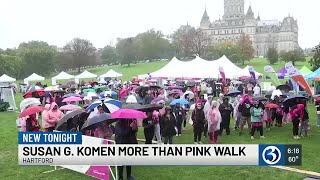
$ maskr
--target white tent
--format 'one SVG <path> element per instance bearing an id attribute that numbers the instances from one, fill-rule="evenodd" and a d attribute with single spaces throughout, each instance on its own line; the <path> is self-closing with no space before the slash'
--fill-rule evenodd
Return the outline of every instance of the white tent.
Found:
<path id="1" fill-rule="evenodd" d="M 16 79 L 9 76 L 5 74 L 3 74 L 0 78 L 0 83 L 9 83 L 16 82 Z"/>
<path id="2" fill-rule="evenodd" d="M 122 75 L 122 74 L 117 72 L 112 69 L 111 68 L 108 72 L 102 75 L 100 75 L 100 78 L 108 77 L 113 78 L 121 77 Z"/>
<path id="3" fill-rule="evenodd" d="M 28 85 L 29 85 L 29 81 L 41 81 L 45 80 L 45 78 L 35 73 L 32 74 L 28 77 L 24 79 L 24 83 Z"/>
<path id="4" fill-rule="evenodd" d="M 52 85 L 56 85 L 56 80 L 68 80 L 74 78 L 74 76 L 67 73 L 63 71 L 57 75 L 53 77 L 52 78 Z"/>
<path id="5" fill-rule="evenodd" d="M 80 74 L 76 76 L 75 75 L 75 80 L 78 84 L 79 83 L 79 79 L 95 78 L 97 77 L 97 75 L 90 72 L 86 70 Z"/>
<path id="6" fill-rule="evenodd" d="M 244 72 L 248 72 L 249 76 L 250 76 L 249 70 L 249 66 L 247 65 L 244 69 L 243 67 Z M 264 75 L 260 73 L 256 71 L 255 71 L 256 78 L 259 78 L 257 77 Z"/>

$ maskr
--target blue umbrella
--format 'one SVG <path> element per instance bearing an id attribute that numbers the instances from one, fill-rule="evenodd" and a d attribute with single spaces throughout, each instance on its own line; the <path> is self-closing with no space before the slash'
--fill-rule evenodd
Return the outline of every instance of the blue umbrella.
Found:
<path id="1" fill-rule="evenodd" d="M 237 90 L 233 91 L 231 91 L 226 94 L 226 96 L 236 96 L 241 94 L 241 92 Z"/>
<path id="2" fill-rule="evenodd" d="M 186 105 L 190 103 L 185 99 L 176 99 L 174 100 L 169 104 L 172 105 L 176 105 L 178 103 L 182 105 Z"/>
<path id="3" fill-rule="evenodd" d="M 290 107 L 291 107 L 297 104 L 297 101 L 295 100 L 300 99 L 307 99 L 305 96 L 301 95 L 295 95 L 291 96 L 287 98 L 283 101 L 283 106 Z"/>
<path id="4" fill-rule="evenodd" d="M 115 105 L 116 106 L 120 108 L 122 107 L 122 103 L 119 101 L 113 99 L 107 98 L 103 99 L 100 99 L 94 102 L 89 106 L 85 109 L 90 110 L 92 110 L 98 106 L 102 104 L 102 102 L 109 104 Z"/>

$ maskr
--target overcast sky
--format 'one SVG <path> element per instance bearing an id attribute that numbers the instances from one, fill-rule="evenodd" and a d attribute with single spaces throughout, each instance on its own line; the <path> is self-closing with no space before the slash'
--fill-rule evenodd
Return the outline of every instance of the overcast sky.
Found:
<path id="1" fill-rule="evenodd" d="M 62 46 L 73 38 L 78 37 L 91 40 L 96 47 L 101 48 L 109 44 L 115 44 L 117 37 L 126 37 L 133 36 L 152 28 L 159 30 L 166 34 L 170 34 L 181 25 L 188 23 L 198 27 L 206 5 L 211 21 L 219 19 L 219 15 L 223 16 L 223 0 L 0 0 L 0 48 L 10 48 L 17 47 L 22 41 L 38 40 L 42 40 L 47 42 L 52 45 Z M 312 47 L 320 43 L 320 24 L 317 13 L 319 12 L 320 0 L 251 0 L 251 5 L 256 16 L 260 13 L 261 19 L 267 20 L 272 19 L 277 19 L 282 21 L 284 17 L 290 15 L 298 19 L 299 31 L 299 43 L 301 47 Z M 250 1 L 246 0 L 245 7 L 247 9 L 250 3 Z"/>

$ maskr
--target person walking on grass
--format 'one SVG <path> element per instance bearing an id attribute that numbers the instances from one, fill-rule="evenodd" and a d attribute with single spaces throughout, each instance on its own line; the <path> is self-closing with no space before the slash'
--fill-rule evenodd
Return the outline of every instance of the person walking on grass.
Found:
<path id="1" fill-rule="evenodd" d="M 161 134 L 164 139 L 164 144 L 173 144 L 173 137 L 176 133 L 175 127 L 176 123 L 176 120 L 172 112 L 172 109 L 170 107 L 166 107 L 165 112 L 165 114 L 161 116 L 160 124 L 161 130 Z"/>
<path id="2" fill-rule="evenodd" d="M 241 97 L 239 94 L 235 99 L 235 100 L 232 105 L 234 110 L 233 113 L 234 118 L 235 122 L 235 127 L 234 131 L 235 130 L 239 129 L 240 123 L 241 114 L 240 113 L 238 110 L 238 109 L 240 102 Z"/>
<path id="3" fill-rule="evenodd" d="M 220 128 L 221 120 L 221 115 L 220 113 L 217 105 L 218 105 L 216 101 L 212 101 L 210 110 L 209 111 L 207 116 L 208 118 L 208 123 L 209 141 L 211 143 L 218 143 L 218 137 Z"/>
<path id="4" fill-rule="evenodd" d="M 304 111 L 305 109 L 303 104 L 297 104 L 297 105 L 291 108 L 290 113 L 292 119 L 293 131 L 293 138 L 296 139 L 300 139 L 299 134 L 299 125 L 302 120 L 304 115 Z"/>
<path id="5" fill-rule="evenodd" d="M 223 103 L 219 106 L 219 109 L 222 119 L 220 126 L 219 135 L 222 135 L 223 130 L 225 129 L 227 135 L 230 135 L 230 123 L 231 113 L 233 112 L 233 108 L 229 101 L 228 97 L 224 97 L 223 99 Z"/>
<path id="6" fill-rule="evenodd" d="M 263 134 L 263 110 L 261 106 L 259 106 L 259 102 L 257 100 L 255 103 L 254 101 L 254 106 L 250 108 L 251 120 L 251 139 L 254 139 L 254 135 L 255 131 L 259 131 L 260 133 L 260 138 L 265 138 Z"/>
<path id="7" fill-rule="evenodd" d="M 205 123 L 205 115 L 203 109 L 203 105 L 202 107 L 201 101 L 197 101 L 195 110 L 192 113 L 192 114 L 191 118 L 193 122 L 194 140 L 194 144 L 202 144 L 201 139 L 202 134 Z"/>
<path id="8" fill-rule="evenodd" d="M 299 132 L 300 137 L 308 136 L 309 120 L 309 114 L 307 108 L 307 102 L 305 101 L 303 102 L 304 108 L 304 112 L 303 117 L 300 123 L 300 127 Z"/>
<path id="9" fill-rule="evenodd" d="M 240 123 L 240 128 L 239 135 L 241 136 L 243 131 L 244 125 L 248 124 L 248 125 L 249 133 L 251 128 L 251 123 L 250 119 L 251 115 L 250 113 L 250 109 L 252 106 L 253 102 L 251 98 L 248 94 L 244 94 L 240 101 L 240 103 L 238 109 L 239 113 L 241 114 Z"/>
<path id="10" fill-rule="evenodd" d="M 180 103 L 177 103 L 174 109 L 174 113 L 176 120 L 176 125 L 178 132 L 176 135 L 177 136 L 181 136 L 182 132 L 182 125 L 184 118 L 184 110 L 181 106 Z"/>
<path id="11" fill-rule="evenodd" d="M 263 118 L 266 123 L 266 128 L 267 130 L 271 130 L 272 118 L 272 110 L 269 108 L 265 108 Z"/>
<path id="12" fill-rule="evenodd" d="M 145 144 L 152 144 L 152 140 L 154 136 L 155 129 L 154 124 L 154 122 L 152 118 L 152 112 L 147 112 L 147 118 L 143 120 L 144 133 L 145 137 Z"/>

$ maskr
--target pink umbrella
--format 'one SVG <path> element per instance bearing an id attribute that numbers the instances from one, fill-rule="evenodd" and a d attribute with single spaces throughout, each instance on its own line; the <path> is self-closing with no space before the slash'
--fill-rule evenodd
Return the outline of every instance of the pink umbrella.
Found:
<path id="1" fill-rule="evenodd" d="M 147 118 L 146 114 L 143 112 L 131 109 L 120 109 L 116 111 L 111 114 L 113 118 L 122 119 L 140 119 Z"/>
<path id="2" fill-rule="evenodd" d="M 72 96 L 64 99 L 63 100 L 62 102 L 76 102 L 81 101 L 83 100 L 79 97 Z"/>

